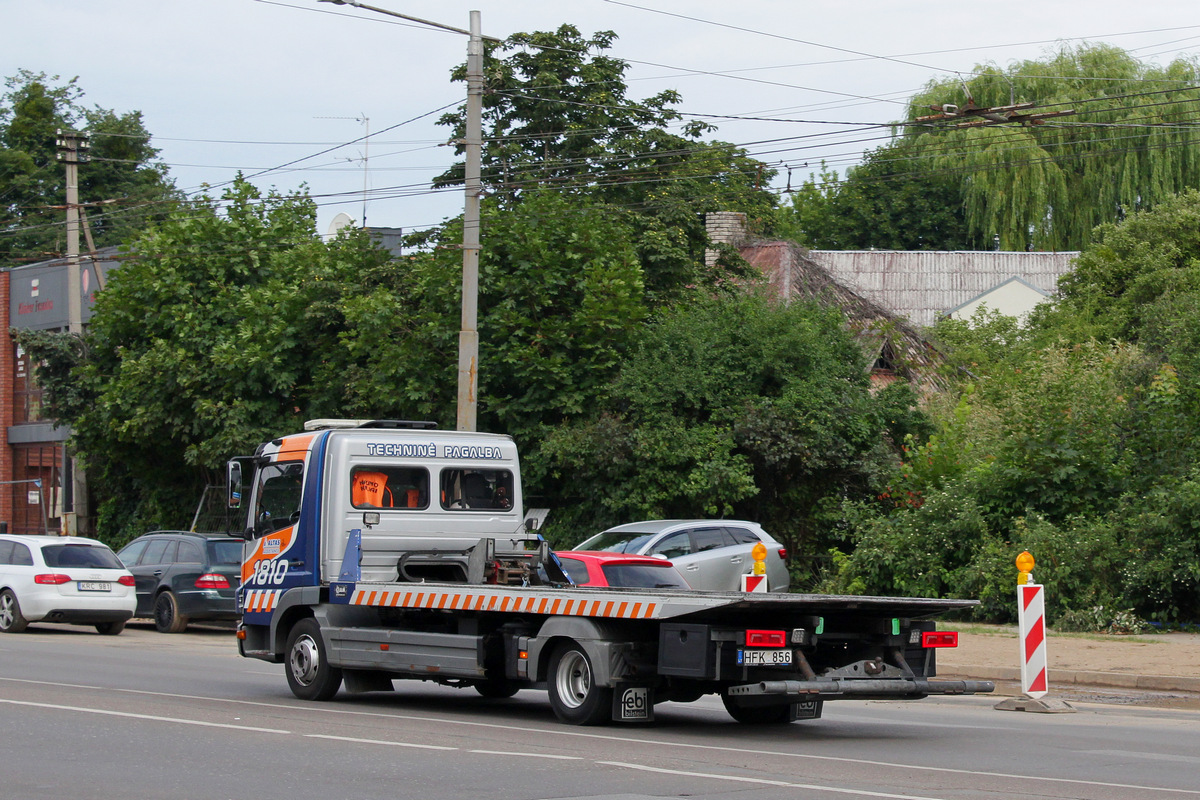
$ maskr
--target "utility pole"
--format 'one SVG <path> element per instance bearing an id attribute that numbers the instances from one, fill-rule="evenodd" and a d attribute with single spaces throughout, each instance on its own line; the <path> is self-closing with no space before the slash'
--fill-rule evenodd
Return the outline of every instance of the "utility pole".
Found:
<path id="1" fill-rule="evenodd" d="M 465 182 L 462 291 L 458 367 L 457 430 L 475 431 L 477 423 L 478 366 L 478 339 L 477 322 L 478 272 L 481 226 L 480 213 L 482 142 L 483 46 L 483 40 L 498 42 L 502 40 L 481 35 L 481 17 L 479 11 L 470 11 L 470 30 L 465 30 L 373 6 L 354 0 L 318 0 L 339 5 L 346 5 L 469 36 L 467 66 L 468 89 L 466 126 L 462 142 L 465 152 Z"/>
<path id="2" fill-rule="evenodd" d="M 82 287 L 80 257 L 80 208 L 78 192 L 78 164 L 88 161 L 89 134 L 58 129 L 56 143 L 58 159 L 65 164 L 66 177 L 67 249 L 68 271 L 68 329 L 70 333 L 78 335 L 82 333 Z"/>
<path id="3" fill-rule="evenodd" d="M 458 369 L 457 425 L 459 431 L 475 431 L 477 424 L 478 358 L 477 308 L 481 218 L 480 213 L 482 139 L 483 49 L 480 12 L 471 10 L 467 66 L 467 112 L 464 142 L 465 156 L 465 201 L 464 213 L 462 298 Z"/>
<path id="4" fill-rule="evenodd" d="M 80 258 L 80 205 L 78 187 L 78 165 L 87 161 L 90 142 L 88 134 L 59 129 L 57 133 L 56 150 L 58 159 L 64 163 L 66 172 L 67 256 L 68 264 L 67 297 L 68 309 L 68 331 L 75 336 L 82 336 L 82 280 Z M 63 467 L 71 466 L 61 474 L 62 491 L 69 489 L 67 500 L 63 505 L 62 534 L 91 534 L 91 528 L 87 504 L 87 476 L 80 463 L 63 448 Z M 46 487 L 42 487 L 43 501 Z"/>

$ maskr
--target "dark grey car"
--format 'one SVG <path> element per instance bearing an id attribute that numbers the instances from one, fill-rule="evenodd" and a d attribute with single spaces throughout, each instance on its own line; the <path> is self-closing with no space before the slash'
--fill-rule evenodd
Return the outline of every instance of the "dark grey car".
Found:
<path id="1" fill-rule="evenodd" d="M 242 541 L 223 534 L 179 531 L 156 531 L 137 538 L 117 554 L 134 577 L 137 602 L 135 617 L 153 617 L 157 630 L 166 633 L 182 632 L 191 621 L 235 620 L 239 618 L 236 595 L 240 580 Z"/>

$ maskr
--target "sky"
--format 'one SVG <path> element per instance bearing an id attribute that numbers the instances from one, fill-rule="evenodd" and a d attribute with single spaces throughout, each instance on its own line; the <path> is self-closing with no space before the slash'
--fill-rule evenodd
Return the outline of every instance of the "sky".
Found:
<path id="1" fill-rule="evenodd" d="M 293 191 L 305 186 L 319 204 L 318 229 L 324 233 L 340 212 L 359 224 L 417 231 L 462 212 L 462 189 L 430 191 L 430 180 L 457 160 L 436 117 L 464 103 L 466 85 L 449 81 L 450 70 L 465 60 L 468 37 L 361 9 L 309 0 L 0 0 L 0 76 L 13 76 L 23 69 L 78 80 L 84 104 L 124 112 L 138 110 L 180 190 L 217 192 L 240 171 L 261 188 Z M 1044 56 L 1062 43 L 1109 42 L 1152 64 L 1200 56 L 1200 11 L 1194 0 L 1091 0 L 1087 4 L 1064 0 L 925 0 L 917 6 L 892 0 L 741 0 L 734 2 L 655 0 L 374 0 L 371 5 L 465 30 L 472 10 L 480 11 L 483 34 L 497 38 L 572 24 L 586 35 L 609 29 L 619 36 L 609 54 L 628 61 L 628 98 L 641 99 L 671 88 L 683 95 L 677 110 L 718 125 L 708 137 L 735 143 L 779 170 L 773 189 L 797 185 L 823 161 L 842 170 L 885 141 L 883 132 L 863 125 L 904 119 L 906 100 L 931 80 L 968 76 L 982 62 L 1002 65 Z"/>

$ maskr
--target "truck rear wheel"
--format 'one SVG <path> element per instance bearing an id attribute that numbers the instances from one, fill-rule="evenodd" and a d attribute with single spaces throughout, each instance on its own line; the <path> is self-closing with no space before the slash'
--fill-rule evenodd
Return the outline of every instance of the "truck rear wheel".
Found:
<path id="1" fill-rule="evenodd" d="M 737 699 L 722 695 L 722 700 L 726 710 L 735 721 L 744 724 L 785 724 L 791 722 L 790 703 L 766 705 L 746 705 Z"/>
<path id="2" fill-rule="evenodd" d="M 342 671 L 329 665 L 319 625 L 314 618 L 306 618 L 297 622 L 290 632 L 287 641 L 287 679 L 293 694 L 301 699 L 319 701 L 328 700 L 336 694 L 342 682 Z"/>
<path id="3" fill-rule="evenodd" d="M 577 725 L 594 725 L 609 721 L 612 711 L 612 689 L 596 685 L 591 664 L 586 654 L 578 644 L 572 643 L 558 647 L 552 655 L 548 669 L 548 694 L 553 711 L 560 721 Z"/>

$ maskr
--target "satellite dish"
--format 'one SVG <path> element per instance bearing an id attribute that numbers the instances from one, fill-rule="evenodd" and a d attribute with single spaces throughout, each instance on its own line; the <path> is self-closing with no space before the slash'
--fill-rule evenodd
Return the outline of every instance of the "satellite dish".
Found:
<path id="1" fill-rule="evenodd" d="M 353 219 L 343 212 L 339 212 L 333 219 L 329 226 L 327 235 L 331 237 L 335 236 L 340 229 L 353 225 Z"/>

